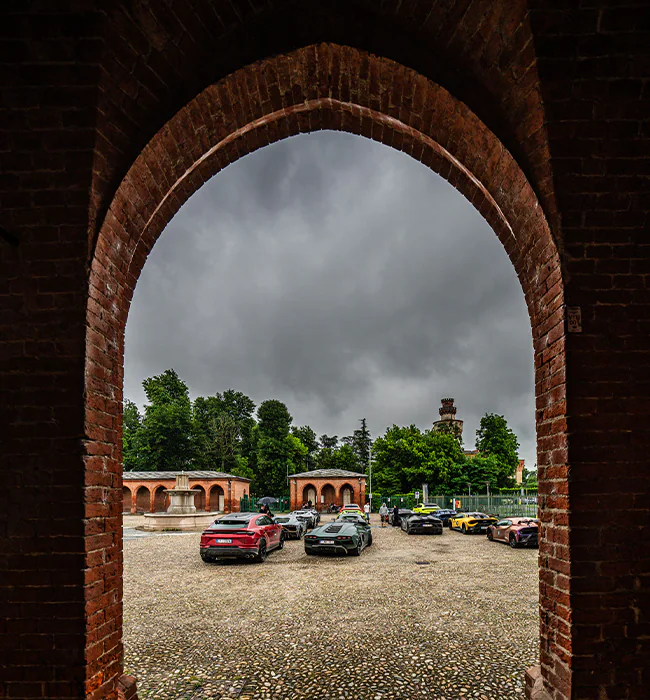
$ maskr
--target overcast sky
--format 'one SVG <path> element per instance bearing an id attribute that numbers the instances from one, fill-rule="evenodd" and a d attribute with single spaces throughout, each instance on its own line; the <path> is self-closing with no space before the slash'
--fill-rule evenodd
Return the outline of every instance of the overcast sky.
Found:
<path id="1" fill-rule="evenodd" d="M 146 263 L 136 289 L 126 329 L 125 396 L 143 406 L 142 380 L 172 366 L 189 386 L 192 398 L 232 388 L 247 393 L 257 404 L 271 397 L 285 402 L 297 425 L 310 424 L 317 434 L 350 435 L 364 416 L 374 437 L 394 423 L 428 428 L 437 417 L 441 397 L 453 396 L 464 424 L 464 446 L 472 449 L 480 417 L 486 412 L 502 413 L 517 435 L 528 469 L 535 465 L 533 352 L 530 325 L 523 295 L 513 268 L 495 234 L 463 196 L 441 178 L 405 154 L 357 136 L 333 132 L 297 136 L 269 146 L 230 165 L 195 194 L 169 224 Z"/>

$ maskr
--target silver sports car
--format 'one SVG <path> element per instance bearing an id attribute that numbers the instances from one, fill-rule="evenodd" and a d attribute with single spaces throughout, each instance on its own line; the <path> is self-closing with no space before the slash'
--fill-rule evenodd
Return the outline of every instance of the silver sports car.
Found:
<path id="1" fill-rule="evenodd" d="M 294 512 L 287 515 L 281 515 L 274 517 L 274 522 L 282 526 L 282 528 L 285 538 L 294 538 L 300 540 L 307 530 L 307 525 L 306 521 L 299 519 Z"/>

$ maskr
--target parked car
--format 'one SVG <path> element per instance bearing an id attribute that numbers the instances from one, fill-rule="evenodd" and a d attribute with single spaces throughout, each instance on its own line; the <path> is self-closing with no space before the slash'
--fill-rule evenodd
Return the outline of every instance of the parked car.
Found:
<path id="1" fill-rule="evenodd" d="M 433 515 L 425 514 L 415 514 L 408 517 L 401 517 L 400 528 L 410 535 L 413 534 L 443 534 L 443 524 L 441 520 Z"/>
<path id="2" fill-rule="evenodd" d="M 362 515 L 356 512 L 341 512 L 338 516 L 334 522 L 338 522 L 342 521 L 345 522 L 360 523 L 367 524 L 366 518 Z"/>
<path id="3" fill-rule="evenodd" d="M 526 546 L 537 547 L 538 543 L 539 522 L 537 519 L 525 517 L 509 517 L 489 526 L 487 533 L 487 539 L 491 541 L 499 541 L 506 542 L 513 548 Z"/>
<path id="4" fill-rule="evenodd" d="M 282 526 L 273 522 L 267 515 L 255 513 L 237 513 L 224 516 L 216 520 L 202 533 L 200 543 L 200 555 L 204 562 L 212 562 L 223 559 L 254 559 L 259 562 L 263 562 L 271 550 L 284 548 L 284 539 Z"/>
<path id="5" fill-rule="evenodd" d="M 360 522 L 351 522 L 340 520 L 322 525 L 304 537 L 306 555 L 311 555 L 326 552 L 339 554 L 343 553 L 358 556 L 364 548 L 372 544 L 372 533 L 369 525 L 363 518 Z"/>
<path id="6" fill-rule="evenodd" d="M 274 518 L 274 523 L 281 525 L 281 526 L 286 538 L 292 538 L 300 540 L 307 531 L 307 522 L 299 519 L 294 512 L 287 515 L 281 515 Z"/>
<path id="7" fill-rule="evenodd" d="M 415 507 L 413 508 L 413 512 L 417 514 L 432 514 L 441 509 L 437 504 L 433 503 L 420 503 Z"/>
<path id="8" fill-rule="evenodd" d="M 443 527 L 449 527 L 451 517 L 456 516 L 458 511 L 451 509 L 440 509 L 435 512 L 435 517 L 440 519 L 443 523 Z"/>
<path id="9" fill-rule="evenodd" d="M 341 509 L 340 513 L 344 513 L 348 512 L 357 513 L 364 515 L 364 510 L 357 504 L 345 504 Z"/>
<path id="10" fill-rule="evenodd" d="M 480 512 L 471 512 L 467 513 L 458 513 L 450 518 L 450 529 L 459 530 L 464 534 L 485 533 L 487 532 L 489 525 L 496 523 L 498 519 Z"/>
<path id="11" fill-rule="evenodd" d="M 314 518 L 314 524 L 315 526 L 319 524 L 321 519 L 321 518 L 320 514 L 316 508 L 308 508 L 310 509 L 306 509 L 313 514 Z"/>
<path id="12" fill-rule="evenodd" d="M 292 512 L 298 519 L 306 523 L 308 528 L 310 529 L 316 526 L 317 522 L 316 515 L 313 510 L 298 510 Z"/>
<path id="13" fill-rule="evenodd" d="M 388 521 L 390 525 L 399 526 L 402 518 L 411 516 L 415 513 L 409 509 L 398 509 L 398 515 L 397 521 L 398 522 L 394 523 L 394 515 L 393 510 L 390 510 L 388 516 Z"/>

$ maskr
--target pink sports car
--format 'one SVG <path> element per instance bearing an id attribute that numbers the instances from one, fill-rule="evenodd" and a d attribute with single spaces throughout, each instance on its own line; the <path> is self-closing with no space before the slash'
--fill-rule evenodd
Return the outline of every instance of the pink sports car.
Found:
<path id="1" fill-rule="evenodd" d="M 539 522 L 537 519 L 525 517 L 509 517 L 489 526 L 487 534 L 488 541 L 500 541 L 508 543 L 513 548 L 527 546 L 538 547 L 538 540 Z"/>

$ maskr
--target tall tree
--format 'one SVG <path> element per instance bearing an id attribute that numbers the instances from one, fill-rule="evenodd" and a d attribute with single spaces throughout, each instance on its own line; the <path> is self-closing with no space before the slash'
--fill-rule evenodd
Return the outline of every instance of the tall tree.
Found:
<path id="1" fill-rule="evenodd" d="M 157 470 L 164 471 L 189 469 L 193 462 L 192 417 L 188 387 L 171 368 L 161 374 L 144 380 L 143 387 L 148 400 L 142 423 L 140 447 L 142 454 L 142 469 L 153 471 Z"/>
<path id="2" fill-rule="evenodd" d="M 128 471 L 134 471 L 142 468 L 142 451 L 141 444 L 142 418 L 136 404 L 127 398 L 124 400 L 123 417 L 123 461 L 124 469 Z"/>
<path id="3" fill-rule="evenodd" d="M 368 473 L 372 441 L 370 432 L 367 427 L 366 418 L 360 419 L 361 427 L 353 432 L 351 448 L 354 454 L 357 465 L 357 470 L 364 473 Z"/>
<path id="4" fill-rule="evenodd" d="M 518 455 L 519 444 L 516 435 L 508 426 L 504 416 L 488 413 L 481 418 L 479 427 L 476 433 L 476 448 L 482 456 L 492 456 L 496 459 L 499 470 L 496 485 L 500 487 L 511 486 L 519 460 Z"/>
<path id="5" fill-rule="evenodd" d="M 288 493 L 288 475 L 293 472 L 293 462 L 296 452 L 296 446 L 290 434 L 290 429 L 292 418 L 285 404 L 277 400 L 268 400 L 261 403 L 257 412 L 259 437 L 257 455 L 257 477 L 255 485 L 256 489 L 259 493 L 278 495 Z"/>
<path id="6" fill-rule="evenodd" d="M 325 434 L 320 436 L 319 440 L 321 448 L 326 449 L 335 449 L 338 445 L 338 436 L 329 436 Z"/>
<path id="7" fill-rule="evenodd" d="M 302 462 L 303 471 L 310 471 L 315 468 L 316 460 L 316 455 L 318 451 L 318 443 L 316 434 L 308 424 L 300 427 L 292 427 L 291 431 L 294 436 L 298 438 L 307 450 Z"/>

